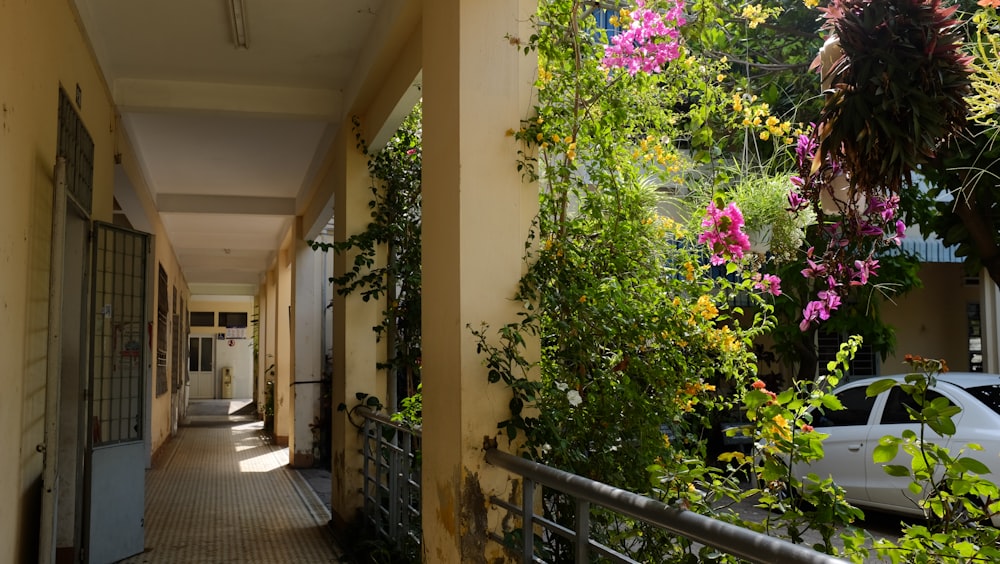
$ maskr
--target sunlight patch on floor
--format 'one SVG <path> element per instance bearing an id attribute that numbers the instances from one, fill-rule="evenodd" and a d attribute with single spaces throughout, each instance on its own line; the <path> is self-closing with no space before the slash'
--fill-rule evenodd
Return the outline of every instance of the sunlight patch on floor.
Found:
<path id="1" fill-rule="evenodd" d="M 282 467 L 283 465 L 278 457 L 274 456 L 270 451 L 266 453 L 252 458 L 239 461 L 240 471 L 244 473 L 259 472 L 270 472 Z"/>

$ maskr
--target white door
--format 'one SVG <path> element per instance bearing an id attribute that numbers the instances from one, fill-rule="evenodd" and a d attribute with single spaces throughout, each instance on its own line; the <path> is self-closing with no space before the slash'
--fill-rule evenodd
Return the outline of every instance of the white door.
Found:
<path id="1" fill-rule="evenodd" d="M 146 309 L 148 235 L 107 224 L 95 223 L 92 247 L 92 315 L 88 455 L 88 533 L 87 560 L 92 564 L 111 563 L 144 551 L 144 475 L 145 471 L 144 418 L 146 347 L 148 341 Z"/>
<path id="2" fill-rule="evenodd" d="M 189 361 L 190 399 L 212 399 L 216 397 L 215 382 L 215 375 L 213 366 L 215 337 L 194 336 L 189 339 Z"/>

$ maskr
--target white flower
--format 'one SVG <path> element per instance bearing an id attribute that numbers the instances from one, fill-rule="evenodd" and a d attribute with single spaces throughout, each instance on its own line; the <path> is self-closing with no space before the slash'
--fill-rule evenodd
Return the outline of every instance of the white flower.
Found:
<path id="1" fill-rule="evenodd" d="M 567 393 L 567 399 L 573 407 L 579 406 L 582 402 L 582 398 L 580 394 L 577 390 L 569 390 Z"/>
<path id="2" fill-rule="evenodd" d="M 568 385 L 566 383 L 560 382 L 556 382 L 555 385 L 557 389 L 561 391 L 565 391 L 568 389 Z"/>

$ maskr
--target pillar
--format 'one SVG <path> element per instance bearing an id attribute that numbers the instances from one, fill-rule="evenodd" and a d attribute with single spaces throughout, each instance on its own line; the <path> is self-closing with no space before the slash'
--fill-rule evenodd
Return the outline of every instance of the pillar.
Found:
<path id="1" fill-rule="evenodd" d="M 296 232 L 294 240 L 295 260 L 292 336 L 295 362 L 292 377 L 291 401 L 293 420 L 289 442 L 290 462 L 293 467 L 306 468 L 314 465 L 314 438 L 311 426 L 319 413 L 324 352 L 326 347 L 321 340 L 322 332 L 321 325 L 326 304 L 322 303 L 320 283 L 326 283 L 320 270 L 321 258 L 303 239 L 301 217 L 296 219 Z"/>
<path id="2" fill-rule="evenodd" d="M 385 400 L 385 373 L 376 369 L 377 363 L 384 358 L 384 342 L 377 343 L 372 327 L 379 325 L 384 304 L 376 300 L 363 301 L 358 291 L 344 296 L 333 291 L 333 302 L 332 449 L 331 453 L 332 507 L 337 522 L 353 520 L 364 502 L 361 496 L 363 460 L 359 453 L 362 446 L 358 430 L 350 421 L 349 410 L 358 405 L 357 393 L 373 395 Z M 342 128 L 334 141 L 333 149 L 335 157 L 324 181 L 334 183 L 334 239 L 339 242 L 365 230 L 371 218 L 368 203 L 371 199 L 370 182 L 366 157 L 357 148 L 351 128 Z M 355 254 L 346 252 L 332 255 L 334 276 L 340 276 L 351 268 Z M 340 405 L 346 406 L 346 410 L 336 409 Z M 356 415 L 353 421 L 360 423 Z"/>
<path id="3" fill-rule="evenodd" d="M 984 269 L 980 275 L 981 298 L 980 303 L 981 342 L 983 361 L 983 371 L 987 373 L 997 373 L 1000 369 L 1000 289 Z"/>
<path id="4" fill-rule="evenodd" d="M 292 343 L 292 314 L 294 275 L 294 253 L 292 237 L 290 232 L 279 252 L 278 261 L 276 268 L 277 276 L 276 347 L 275 408 L 275 427 L 274 434 L 276 445 L 288 446 L 293 422 L 290 397 L 291 393 L 292 373 L 294 369 L 294 351 Z"/>
<path id="5" fill-rule="evenodd" d="M 494 330 L 517 319 L 513 298 L 523 267 L 522 257 L 530 220 L 537 211 L 537 186 L 525 183 L 516 168 L 517 144 L 505 131 L 517 128 L 528 115 L 535 61 L 512 44 L 511 38 L 527 38 L 533 3 L 508 0 L 485 2 L 443 0 L 424 3 L 423 26 L 423 316 L 423 447 L 422 468 L 423 562 L 484 562 L 503 557 L 497 545 L 487 540 L 488 530 L 500 531 L 495 516 L 487 510 L 490 495 L 511 494 L 510 475 L 484 463 L 483 438 L 497 438 L 497 422 L 509 417 L 509 393 L 502 385 L 490 384 L 467 323 L 477 328 L 484 321 Z"/>

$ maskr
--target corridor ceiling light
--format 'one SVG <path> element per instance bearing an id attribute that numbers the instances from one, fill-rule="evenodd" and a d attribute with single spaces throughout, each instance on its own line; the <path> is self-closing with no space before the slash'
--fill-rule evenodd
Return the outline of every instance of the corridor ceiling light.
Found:
<path id="1" fill-rule="evenodd" d="M 231 22 L 232 36 L 236 49 L 248 49 L 248 42 L 245 0 L 227 0 Z"/>

